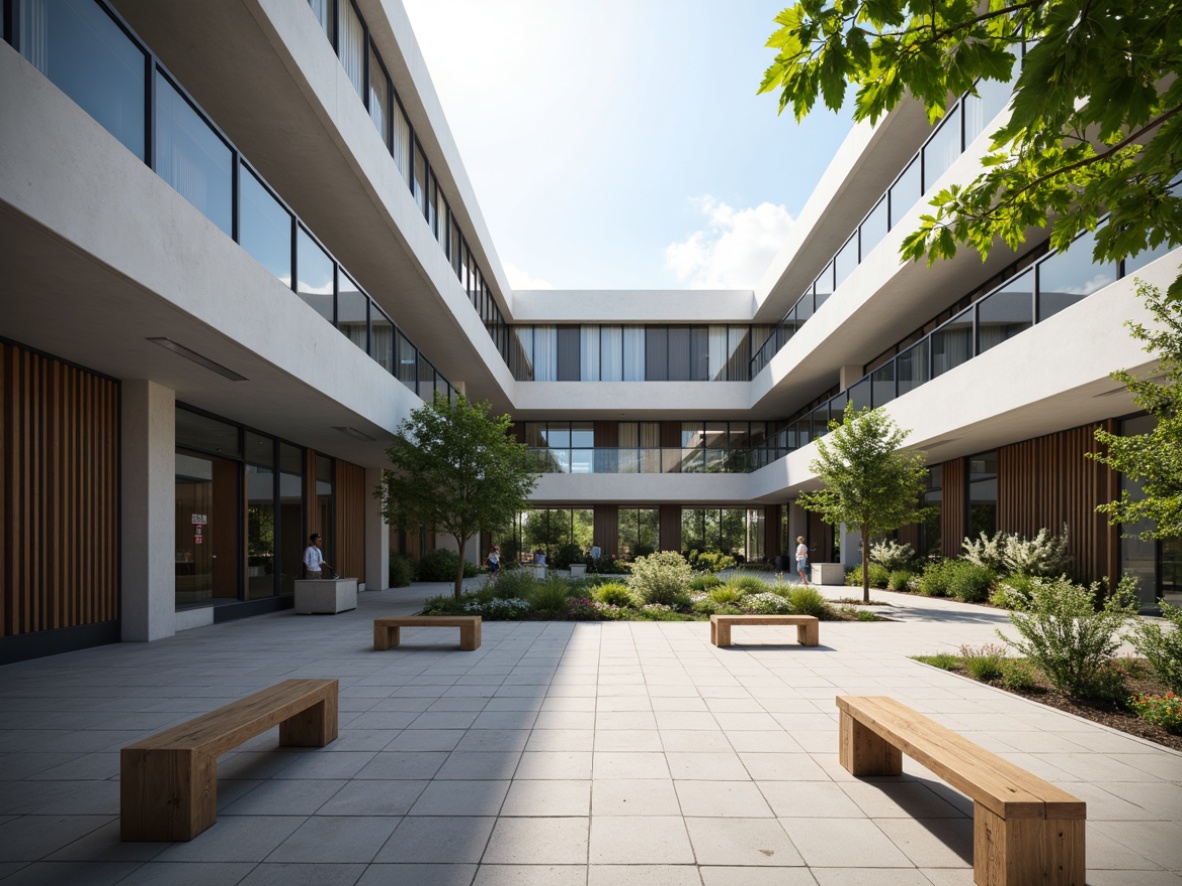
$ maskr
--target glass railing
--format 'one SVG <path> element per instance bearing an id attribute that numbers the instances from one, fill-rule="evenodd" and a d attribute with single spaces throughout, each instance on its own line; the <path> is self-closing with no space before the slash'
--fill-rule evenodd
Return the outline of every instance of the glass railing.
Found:
<path id="1" fill-rule="evenodd" d="M 699 447 L 634 448 L 604 447 L 563 449 L 557 448 L 531 448 L 529 452 L 534 465 L 543 473 L 577 474 L 748 473 L 771 463 L 787 453 L 776 448 L 764 445 L 757 448 L 727 449 L 706 449 Z"/>
<path id="2" fill-rule="evenodd" d="M 981 80 L 976 84 L 978 95 L 966 94 L 953 106 L 835 255 L 751 357 L 750 377 L 754 378 L 824 303 L 879 243 L 923 198 L 988 125 L 1008 104 L 1021 62 L 1021 48 L 1014 76 L 1009 83 Z"/>
<path id="3" fill-rule="evenodd" d="M 277 195 L 129 27 L 103 0 L 73 0 L 56 3 L 13 0 L 18 25 L 11 33 L 14 48 L 181 195 L 364 352 L 425 401 L 438 391 L 452 398 L 455 390 Z"/>

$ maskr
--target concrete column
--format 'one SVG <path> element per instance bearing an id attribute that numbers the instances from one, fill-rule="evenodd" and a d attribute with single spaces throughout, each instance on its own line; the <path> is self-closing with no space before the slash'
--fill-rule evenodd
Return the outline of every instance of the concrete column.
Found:
<path id="1" fill-rule="evenodd" d="M 864 373 L 862 365 L 848 365 L 840 367 L 839 378 L 839 390 L 844 391 L 863 377 Z"/>
<path id="2" fill-rule="evenodd" d="M 840 561 L 845 569 L 850 569 L 860 565 L 862 561 L 861 552 L 861 537 L 860 532 L 853 532 L 847 529 L 847 525 L 843 523 L 837 529 L 839 539 Z"/>
<path id="3" fill-rule="evenodd" d="M 123 641 L 149 641 L 171 636 L 175 633 L 175 392 L 149 380 L 130 380 L 121 384 L 121 432 L 122 556 L 121 627 Z"/>
<path id="4" fill-rule="evenodd" d="M 381 499 L 370 494 L 366 500 L 364 517 L 365 549 L 365 568 L 366 580 L 363 590 L 372 591 L 389 589 L 390 528 L 383 516 Z M 365 486 L 367 490 L 375 489 L 381 484 L 382 468 L 367 468 L 365 472 Z"/>

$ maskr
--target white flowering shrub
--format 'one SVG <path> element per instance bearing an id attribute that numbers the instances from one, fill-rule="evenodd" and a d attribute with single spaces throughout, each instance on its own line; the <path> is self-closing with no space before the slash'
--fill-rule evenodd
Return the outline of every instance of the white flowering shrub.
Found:
<path id="1" fill-rule="evenodd" d="M 870 548 L 870 561 L 881 565 L 889 572 L 900 569 L 908 565 L 914 559 L 915 553 L 912 547 L 909 543 L 900 544 L 893 540 L 885 540 L 877 542 L 872 542 Z"/>
<path id="2" fill-rule="evenodd" d="M 788 614 L 794 611 L 791 602 L 783 596 L 769 591 L 765 592 L 750 594 L 743 597 L 740 604 L 743 610 L 755 614 Z"/>
<path id="3" fill-rule="evenodd" d="M 977 566 L 987 568 L 997 572 L 1004 572 L 1003 556 L 1007 533 L 998 531 L 991 539 L 985 532 L 981 532 L 979 540 L 974 541 L 965 536 L 962 546 L 964 550 L 964 559 Z"/>
<path id="4" fill-rule="evenodd" d="M 1067 551 L 1068 541 L 1068 526 L 1064 524 L 1062 534 L 1057 536 L 1049 534 L 1048 530 L 1044 528 L 1032 539 L 1027 539 L 1017 533 L 1006 537 L 1002 558 L 1003 565 L 1008 572 L 1024 575 L 1048 577 L 1056 576 L 1069 565 L 1070 559 Z"/>

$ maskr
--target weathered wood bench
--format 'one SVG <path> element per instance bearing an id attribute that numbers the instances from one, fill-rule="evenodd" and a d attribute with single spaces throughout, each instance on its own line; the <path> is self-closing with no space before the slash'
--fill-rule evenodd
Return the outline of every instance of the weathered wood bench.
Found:
<path id="1" fill-rule="evenodd" d="M 819 621 L 815 616 L 799 615 L 711 615 L 711 644 L 720 647 L 731 647 L 731 630 L 733 626 L 764 625 L 797 625 L 797 643 L 806 646 L 815 646 L 819 644 Z"/>
<path id="2" fill-rule="evenodd" d="M 836 700 L 840 713 L 840 763 L 855 776 L 901 774 L 903 752 L 974 801 L 974 882 L 980 886 L 1017 886 L 1036 883 L 1047 886 L 1085 886 L 1085 802 L 979 746 L 892 698 L 880 696 L 838 696 Z"/>
<path id="3" fill-rule="evenodd" d="M 374 619 L 374 649 L 381 651 L 400 644 L 400 628 L 405 627 L 460 627 L 460 650 L 473 651 L 481 646 L 482 616 L 391 616 Z"/>
<path id="4" fill-rule="evenodd" d="M 216 822 L 217 802 L 217 756 L 278 725 L 280 746 L 322 747 L 338 737 L 338 681 L 334 679 L 290 679 L 121 749 L 120 803 L 121 839 L 125 841 L 188 841 Z"/>

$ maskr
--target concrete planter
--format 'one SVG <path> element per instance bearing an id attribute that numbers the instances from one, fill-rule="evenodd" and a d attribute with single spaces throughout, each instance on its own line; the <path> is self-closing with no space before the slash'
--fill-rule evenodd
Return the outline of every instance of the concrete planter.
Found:
<path id="1" fill-rule="evenodd" d="M 812 563 L 811 567 L 810 580 L 813 585 L 833 585 L 840 586 L 845 584 L 845 570 L 841 563 Z"/>
<path id="2" fill-rule="evenodd" d="M 571 564 L 570 569 L 571 578 L 585 577 L 587 568 L 586 564 Z"/>
<path id="3" fill-rule="evenodd" d="M 358 583 L 356 578 L 339 578 L 341 579 L 298 580 L 294 582 L 294 612 L 303 614 L 320 613 L 332 614 L 357 608 Z"/>

